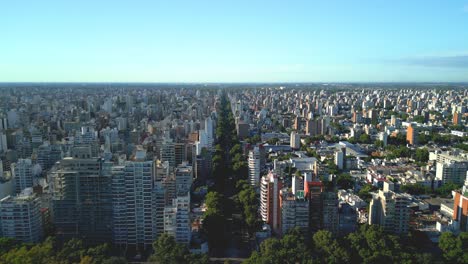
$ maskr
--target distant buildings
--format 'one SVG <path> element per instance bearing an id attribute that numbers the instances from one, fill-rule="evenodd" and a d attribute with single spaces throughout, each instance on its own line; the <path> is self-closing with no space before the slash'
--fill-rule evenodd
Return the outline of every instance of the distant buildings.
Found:
<path id="1" fill-rule="evenodd" d="M 31 159 L 19 159 L 17 162 L 11 165 L 11 169 L 14 182 L 15 188 L 16 193 L 20 193 L 23 189 L 33 187 L 34 183 L 33 174 L 33 165 Z"/>
<path id="2" fill-rule="evenodd" d="M 56 87 L 2 87 L 0 117 L 0 201 L 1 235 L 15 237 L 24 242 L 40 240 L 39 226 L 47 224 L 47 215 L 50 210 L 52 224 L 59 240 L 78 238 L 89 244 L 111 241 L 121 249 L 134 249 L 138 252 L 150 248 L 155 239 L 165 232 L 173 235 L 178 242 L 188 245 L 198 244 L 204 236 L 191 236 L 191 223 L 197 230 L 203 223 L 200 217 L 204 206 L 191 206 L 191 190 L 198 201 L 213 182 L 212 169 L 221 89 L 174 87 L 152 87 L 145 85 L 125 89 L 109 84 L 87 87 L 60 85 Z M 286 85 L 280 88 L 256 86 L 252 89 L 230 89 L 229 94 L 238 137 L 248 166 L 248 183 L 254 186 L 260 199 L 260 218 L 280 237 L 296 226 L 308 235 L 323 228 L 341 236 L 356 229 L 356 222 L 382 225 L 387 231 L 404 234 L 407 230 L 409 197 L 390 188 L 390 177 L 400 185 L 417 183 L 436 188 L 447 183 L 463 183 L 468 169 L 467 153 L 452 149 L 452 154 L 440 153 L 438 149 L 452 148 L 433 139 L 426 147 L 431 150 L 431 160 L 422 166 L 409 158 L 381 159 L 372 144 L 352 144 L 342 140 L 353 137 L 357 139 L 365 133 L 371 140 L 380 140 L 383 146 L 400 140 L 406 132 L 407 144 L 415 146 L 418 138 L 434 139 L 434 133 L 459 139 L 467 135 L 460 126 L 466 123 L 466 89 L 454 89 L 443 93 L 435 88 L 420 87 L 403 89 L 389 89 L 363 84 L 358 88 L 342 84 L 332 84 L 338 89 L 330 89 L 318 84 L 304 90 L 302 84 Z M 366 202 L 350 190 L 333 191 L 333 187 L 320 180 L 330 176 L 328 163 L 323 158 L 332 156 L 338 169 L 348 171 L 356 179 L 384 189 L 374 195 L 368 216 Z M 466 187 L 455 194 L 454 200 L 444 200 L 440 210 L 451 225 L 448 231 L 466 230 Z M 309 153 L 301 150 L 301 136 L 320 157 L 308 157 Z M 40 223 L 35 214 L 40 206 L 44 220 Z M 23 223 L 31 223 L 31 233 L 25 234 Z M 255 142 L 257 137 L 245 140 L 252 135 L 261 135 L 260 142 Z M 459 131 L 450 131 L 451 125 L 458 125 Z M 35 193 L 24 194 L 32 186 Z M 412 200 L 413 209 L 419 205 Z"/>
<path id="3" fill-rule="evenodd" d="M 292 149 L 298 150 L 300 147 L 300 135 L 293 131 L 292 133 L 291 131 L 290 140 L 290 145 Z"/>
<path id="4" fill-rule="evenodd" d="M 346 156 L 346 148 L 342 148 L 339 150 L 335 151 L 335 157 L 334 162 L 335 160 L 335 165 L 337 165 L 338 169 L 342 170 L 345 168 L 346 162 L 345 160 Z"/>
<path id="5" fill-rule="evenodd" d="M 406 140 L 408 143 L 408 144 L 412 145 L 416 144 L 417 133 L 417 129 L 415 128 L 413 124 L 410 124 L 407 129 Z"/>

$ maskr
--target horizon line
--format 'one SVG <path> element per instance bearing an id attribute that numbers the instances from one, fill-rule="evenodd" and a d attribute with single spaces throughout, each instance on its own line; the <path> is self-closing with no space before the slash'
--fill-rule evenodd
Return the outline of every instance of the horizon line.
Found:
<path id="1" fill-rule="evenodd" d="M 468 84 L 468 81 L 439 81 L 441 82 L 433 81 L 300 81 L 296 82 L 290 81 L 274 81 L 270 82 L 266 81 L 215 81 L 206 82 L 192 81 L 182 81 L 178 82 L 174 81 L 168 81 L 166 82 L 160 81 L 151 82 L 139 81 L 81 81 L 83 82 L 76 81 L 0 81 L 0 85 L 7 84 L 198 84 L 196 85 L 205 84 Z"/>

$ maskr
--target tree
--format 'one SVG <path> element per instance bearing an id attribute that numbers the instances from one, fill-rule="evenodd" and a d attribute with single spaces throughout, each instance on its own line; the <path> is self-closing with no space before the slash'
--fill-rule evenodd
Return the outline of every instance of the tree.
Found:
<path id="1" fill-rule="evenodd" d="M 367 225 L 362 225 L 358 231 L 350 234 L 346 237 L 347 243 L 349 243 L 351 250 L 351 263 L 400 263 L 400 257 L 402 249 L 397 236 L 386 234 L 381 227 L 374 225 L 369 226 Z"/>
<path id="2" fill-rule="evenodd" d="M 0 254 L 0 263 L 13 263 L 40 264 L 45 263 L 49 264 L 86 263 L 126 263 L 126 259 L 120 259 L 120 262 L 109 262 L 107 261 L 111 255 L 108 244 L 103 244 L 92 247 L 85 247 L 81 240 L 73 239 L 68 241 L 62 245 L 58 244 L 53 237 L 49 237 L 41 243 L 33 244 L 19 244 L 19 243 Z M 2 250 L 6 250 L 6 248 L 2 248 Z"/>
<path id="3" fill-rule="evenodd" d="M 205 204 L 206 202 L 207 209 L 204 215 L 203 222 L 203 229 L 208 237 L 208 241 L 211 247 L 215 248 L 220 247 L 223 243 L 225 218 L 223 206 L 224 202 L 224 197 L 220 194 L 216 192 L 209 192 L 206 197 Z"/>
<path id="4" fill-rule="evenodd" d="M 383 141 L 379 140 L 376 140 L 374 143 L 374 145 L 378 148 L 383 148 L 384 146 Z"/>
<path id="5" fill-rule="evenodd" d="M 328 170 L 329 173 L 332 174 L 338 174 L 339 170 L 338 166 L 335 164 L 333 159 L 328 159 L 326 162 Z"/>
<path id="6" fill-rule="evenodd" d="M 419 116 L 414 116 L 413 119 L 414 122 L 421 123 L 425 123 L 425 117 L 423 116 L 417 115 Z"/>
<path id="7" fill-rule="evenodd" d="M 279 142 L 279 138 L 273 137 L 275 138 L 272 138 L 268 140 L 267 141 L 268 144 L 272 145 L 276 145 L 277 142 Z"/>
<path id="8" fill-rule="evenodd" d="M 460 188 L 461 186 L 461 184 L 456 184 L 452 182 L 449 182 L 444 184 L 435 191 L 436 193 L 437 194 L 444 197 L 450 197 L 452 191 Z"/>
<path id="9" fill-rule="evenodd" d="M 350 256 L 348 252 L 332 237 L 332 233 L 326 230 L 320 230 L 314 234 L 313 239 L 315 253 L 322 258 L 323 263 L 350 263 Z"/>
<path id="10" fill-rule="evenodd" d="M 237 154 L 242 154 L 242 148 L 240 144 L 237 144 L 233 146 L 230 151 L 230 155 L 233 156 Z"/>
<path id="11" fill-rule="evenodd" d="M 260 252 L 255 252 L 244 262 L 248 264 L 260 263 L 277 264 L 289 263 L 293 264 L 298 263 L 312 263 L 312 256 L 305 243 L 304 239 L 299 230 L 293 229 L 281 239 L 271 238 L 264 240 L 260 246 Z"/>
<path id="12" fill-rule="evenodd" d="M 247 184 L 243 185 L 243 189 L 239 192 L 238 197 L 243 209 L 243 213 L 245 221 L 248 227 L 250 232 L 253 232 L 258 223 L 257 216 L 258 201 L 257 196 L 253 187 Z"/>
<path id="13" fill-rule="evenodd" d="M 187 248 L 183 245 L 176 243 L 174 237 L 164 232 L 153 244 L 154 254 L 150 256 L 149 261 L 164 264 L 179 264 L 186 263 L 201 264 L 208 263 L 208 256 L 204 255 L 190 254 Z"/>
<path id="14" fill-rule="evenodd" d="M 426 194 L 430 193 L 431 189 L 421 184 L 416 183 L 414 184 L 406 184 L 401 186 L 401 190 L 404 192 L 414 195 L 419 195 Z"/>
<path id="15" fill-rule="evenodd" d="M 205 201 L 207 209 L 206 214 L 218 214 L 222 215 L 223 213 L 223 205 L 222 207 L 224 197 L 220 194 L 217 192 L 210 192 L 206 195 L 206 199 Z"/>
<path id="16" fill-rule="evenodd" d="M 0 237 L 0 255 L 2 255 L 12 249 L 18 246 L 19 242 L 12 238 L 2 237 Z"/>
<path id="17" fill-rule="evenodd" d="M 429 151 L 425 148 L 420 148 L 416 150 L 415 156 L 415 160 L 419 162 L 427 162 L 429 159 Z"/>
<path id="18" fill-rule="evenodd" d="M 445 232 L 440 235 L 438 247 L 442 250 L 444 259 L 449 263 L 468 263 L 468 232 L 461 233 L 457 236 L 449 232 Z"/>
<path id="19" fill-rule="evenodd" d="M 343 174 L 339 174 L 337 178 L 337 185 L 339 186 L 343 189 L 350 189 L 354 187 L 354 179 L 351 175 L 346 173 L 341 173 Z"/>
<path id="20" fill-rule="evenodd" d="M 374 188 L 371 184 L 367 184 L 363 186 L 358 193 L 358 196 L 362 199 L 367 201 L 371 199 L 372 197 L 373 196 L 369 193 L 374 190 Z"/>
<path id="21" fill-rule="evenodd" d="M 359 142 L 365 144 L 371 143 L 371 139 L 369 135 L 364 133 L 365 134 L 361 134 L 359 138 Z"/>

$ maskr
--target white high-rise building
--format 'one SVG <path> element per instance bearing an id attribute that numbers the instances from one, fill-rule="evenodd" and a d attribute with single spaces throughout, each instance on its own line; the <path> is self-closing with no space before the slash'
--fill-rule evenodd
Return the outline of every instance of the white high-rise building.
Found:
<path id="1" fill-rule="evenodd" d="M 388 138 L 388 134 L 385 132 L 380 132 L 379 135 L 379 140 L 382 141 L 384 147 L 387 146 Z"/>
<path id="2" fill-rule="evenodd" d="M 283 185 L 282 182 L 276 174 L 270 171 L 267 175 L 263 176 L 261 180 L 260 191 L 260 211 L 262 219 L 265 223 L 269 224 L 274 232 L 279 232 L 281 221 L 280 195 L 280 191 Z"/>
<path id="3" fill-rule="evenodd" d="M 436 180 L 442 181 L 442 183 L 446 183 L 451 182 L 458 184 L 462 184 L 464 182 L 466 175 L 468 171 L 468 160 L 458 156 L 454 156 L 444 153 L 437 154 L 436 173 Z"/>
<path id="4" fill-rule="evenodd" d="M 300 147 L 300 135 L 293 131 L 292 133 L 291 131 L 290 140 L 290 145 L 292 149 L 299 149 Z"/>
<path id="5" fill-rule="evenodd" d="M 40 209 L 40 202 L 38 197 L 33 193 L 32 188 L 26 188 L 18 196 L 8 196 L 0 200 L 0 236 L 12 238 L 25 243 L 37 243 L 41 241 L 43 234 L 42 219 Z"/>
<path id="6" fill-rule="evenodd" d="M 335 165 L 337 165 L 337 166 L 341 171 L 344 167 L 345 162 L 344 164 L 345 159 L 343 151 L 339 150 L 338 149 L 335 153 Z"/>
<path id="7" fill-rule="evenodd" d="M 255 146 L 253 150 L 249 151 L 248 165 L 249 171 L 248 170 L 249 176 L 249 181 L 252 186 L 258 186 L 260 180 L 261 166 L 260 155 L 260 151 L 258 146 Z"/>
<path id="8" fill-rule="evenodd" d="M 209 117 L 205 119 L 205 130 L 204 128 L 207 138 L 207 144 L 209 149 L 212 150 L 213 150 L 214 146 L 214 135 L 213 122 L 211 118 L 212 117 Z"/>
<path id="9" fill-rule="evenodd" d="M 408 206 L 409 206 L 411 196 L 407 194 L 403 194 L 395 193 L 386 181 L 384 184 L 384 190 L 379 190 L 378 194 L 373 194 L 373 199 L 371 200 L 369 212 L 369 225 L 376 224 L 382 226 L 387 232 L 391 232 L 399 234 L 407 234 L 409 227 L 410 210 Z"/>
<path id="10" fill-rule="evenodd" d="M 114 231 L 113 237 L 115 244 L 122 245 L 129 245 L 142 246 L 143 248 L 150 247 L 157 235 L 156 225 L 153 213 L 154 202 L 153 199 L 154 195 L 153 190 L 154 184 L 153 165 L 154 161 L 146 161 L 146 155 L 144 150 L 137 150 L 134 160 L 125 162 L 123 170 L 115 168 L 113 179 L 114 209 L 118 208 L 118 212 L 114 211 L 113 222 L 114 226 L 120 229 Z"/>
<path id="11" fill-rule="evenodd" d="M 125 166 L 111 166 L 112 180 L 112 195 L 113 199 L 112 208 L 112 238 L 115 244 L 126 244 L 127 238 L 126 205 Z"/>
<path id="12" fill-rule="evenodd" d="M 19 115 L 18 111 L 15 109 L 13 109 L 7 112 L 8 126 L 10 128 L 18 128 L 20 124 L 19 123 L 20 118 Z"/>
<path id="13" fill-rule="evenodd" d="M 6 136 L 4 132 L 0 130 L 0 153 L 5 152 L 6 152 L 8 148 L 7 145 L 7 140 Z"/>
<path id="14" fill-rule="evenodd" d="M 11 165 L 11 170 L 13 178 L 15 185 L 15 191 L 16 193 L 20 193 L 23 189 L 31 187 L 33 187 L 34 183 L 32 169 L 33 167 L 31 159 L 19 159 L 17 162 Z"/>
<path id="15" fill-rule="evenodd" d="M 208 136 L 205 130 L 199 130 L 199 139 L 196 143 L 196 155 L 200 155 L 202 151 L 203 148 L 209 148 L 208 140 Z"/>
<path id="16" fill-rule="evenodd" d="M 169 234 L 173 236 L 177 243 L 188 245 L 191 239 L 191 233 L 190 210 L 190 196 L 188 192 L 185 196 L 179 196 L 172 200 L 172 206 L 166 206 L 164 210 L 164 232 Z"/>

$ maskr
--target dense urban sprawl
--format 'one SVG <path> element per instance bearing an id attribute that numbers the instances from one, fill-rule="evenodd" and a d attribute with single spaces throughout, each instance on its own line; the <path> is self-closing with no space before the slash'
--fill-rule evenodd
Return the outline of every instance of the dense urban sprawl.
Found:
<path id="1" fill-rule="evenodd" d="M 468 263 L 468 86 L 452 84 L 96 84 L 12 84 L 0 85 L 0 263 L 122 263 L 133 262 L 180 263 Z"/>

